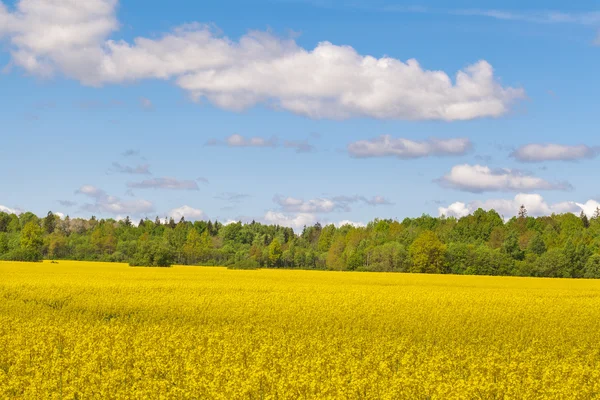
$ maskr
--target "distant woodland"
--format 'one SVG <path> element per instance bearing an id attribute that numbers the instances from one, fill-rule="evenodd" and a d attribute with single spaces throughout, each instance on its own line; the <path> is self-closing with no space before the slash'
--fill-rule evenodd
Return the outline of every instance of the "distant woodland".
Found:
<path id="1" fill-rule="evenodd" d="M 18 215 L 0 212 L 0 259 L 13 261 L 68 260 L 127 262 L 133 266 L 218 265 L 244 269 L 265 268 L 287 268 L 331 270 L 522 276 L 580 278 L 600 278 L 600 209 L 591 219 L 584 215 L 565 214 L 537 217 L 530 217 L 522 206 L 517 217 L 504 221 L 497 212 L 479 209 L 472 214 L 461 218 L 432 217 L 427 215 L 401 220 L 374 220 L 365 227 L 322 225 L 307 226 L 297 234 L 290 228 L 253 222 L 245 224 L 240 222 L 224 225 L 216 221 L 154 220 L 145 219 L 135 223 L 130 220 L 62 218 L 51 213 L 41 219 L 29 211 Z"/>

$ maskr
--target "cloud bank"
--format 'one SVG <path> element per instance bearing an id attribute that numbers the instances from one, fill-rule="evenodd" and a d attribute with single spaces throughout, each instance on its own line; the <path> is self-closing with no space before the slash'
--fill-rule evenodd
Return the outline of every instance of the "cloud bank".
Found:
<path id="1" fill-rule="evenodd" d="M 509 218 L 517 214 L 521 205 L 525 206 L 530 216 L 539 216 L 555 214 L 570 213 L 578 214 L 582 211 L 589 217 L 593 216 L 597 207 L 600 207 L 600 203 L 594 200 L 590 200 L 585 203 L 579 203 L 570 201 L 548 204 L 540 194 L 529 194 L 521 193 L 516 195 L 513 199 L 491 199 L 483 201 L 474 201 L 467 204 L 462 202 L 455 202 L 446 207 L 439 207 L 438 211 L 440 215 L 450 216 L 459 218 L 470 214 L 479 208 L 487 210 L 495 210 L 506 218 Z"/>
<path id="2" fill-rule="evenodd" d="M 348 145 L 348 151 L 351 156 L 359 158 L 376 157 L 384 157 L 391 156 L 403 159 L 409 159 L 433 156 L 465 155 L 472 148 L 472 144 L 468 138 L 442 139 L 431 138 L 423 141 L 414 141 L 409 139 L 399 138 L 394 138 L 390 135 L 383 135 L 373 139 L 354 142 Z"/>
<path id="3" fill-rule="evenodd" d="M 98 86 L 150 79 L 171 80 L 197 101 L 206 100 L 220 108 L 237 111 L 260 105 L 264 105 L 312 118 L 341 119 L 355 117 L 412 120 L 466 120 L 485 117 L 498 117 L 508 113 L 515 101 L 525 97 L 524 89 L 503 86 L 496 77 L 490 64 L 482 59 L 457 72 L 453 78 L 443 71 L 424 69 L 415 58 L 405 61 L 385 56 L 380 58 L 359 54 L 354 48 L 322 41 L 312 49 L 305 49 L 291 39 L 277 37 L 268 32 L 251 31 L 236 41 L 220 35 L 208 26 L 196 23 L 181 26 L 156 38 L 137 37 L 130 42 L 110 39 L 120 26 L 116 16 L 117 0 L 18 0 L 13 12 L 0 2 L 0 36 L 6 38 L 11 56 L 11 64 L 33 75 L 47 77 L 60 74 L 90 86 Z"/>
<path id="4" fill-rule="evenodd" d="M 182 217 L 186 219 L 184 220 L 191 221 L 204 220 L 208 219 L 204 211 L 185 205 L 178 208 L 175 208 L 169 211 L 168 216 L 172 218 L 176 221 L 179 221 Z"/>
<path id="5" fill-rule="evenodd" d="M 470 192 L 501 191 L 519 191 L 542 190 L 568 190 L 572 188 L 570 184 L 566 183 L 555 183 L 547 181 L 541 178 L 525 174 L 519 171 L 508 169 L 493 170 L 486 166 L 465 164 L 452 167 L 450 172 L 439 180 L 440 184 L 447 187 Z"/>
<path id="6" fill-rule="evenodd" d="M 104 213 L 115 215 L 124 215 L 128 214 L 133 215 L 140 215 L 154 211 L 154 207 L 152 203 L 146 200 L 123 201 L 117 197 L 109 195 L 103 190 L 91 185 L 85 185 L 76 191 L 76 194 L 80 194 L 88 197 L 94 200 L 94 202 L 82 205 L 82 209 L 89 212 Z"/>
<path id="7" fill-rule="evenodd" d="M 272 199 L 284 212 L 307 213 L 330 213 L 336 211 L 351 211 L 350 205 L 354 203 L 363 203 L 371 206 L 388 205 L 394 204 L 382 196 L 374 196 L 370 198 L 363 196 L 336 196 L 329 198 L 318 198 L 307 200 L 291 197 L 286 197 L 277 195 Z"/>
<path id="8" fill-rule="evenodd" d="M 521 162 L 535 162 L 558 161 L 572 161 L 595 158 L 600 153 L 599 149 L 585 145 L 577 145 L 573 146 L 554 144 L 527 144 L 516 149 L 510 156 Z"/>

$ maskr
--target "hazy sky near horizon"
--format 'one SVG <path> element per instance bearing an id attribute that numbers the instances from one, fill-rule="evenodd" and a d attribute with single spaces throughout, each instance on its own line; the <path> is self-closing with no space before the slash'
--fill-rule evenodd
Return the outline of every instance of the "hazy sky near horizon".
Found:
<path id="1" fill-rule="evenodd" d="M 596 177 L 599 164 L 598 109 L 600 50 L 600 11 L 596 2 L 532 1 L 477 1 L 416 1 L 412 2 L 307 0 L 206 1 L 174 0 L 167 3 L 136 0 L 0 0 L 0 105 L 3 114 L 0 135 L 0 211 L 28 211 L 43 215 L 50 210 L 71 216 L 175 218 L 259 221 L 298 228 L 316 223 L 365 223 L 375 218 L 402 218 L 427 214 L 462 216 L 480 207 L 496 209 L 507 218 L 525 204 L 532 215 L 583 211 L 592 215 L 600 198 Z"/>

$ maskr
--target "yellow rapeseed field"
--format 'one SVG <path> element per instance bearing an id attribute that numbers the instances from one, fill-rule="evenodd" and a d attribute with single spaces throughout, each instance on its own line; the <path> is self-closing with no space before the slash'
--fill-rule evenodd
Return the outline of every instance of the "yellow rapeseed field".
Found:
<path id="1" fill-rule="evenodd" d="M 122 264 L 63 262 L 56 264 L 0 263 L 0 399 L 366 399 L 600 399 L 600 281 L 484 277 L 273 270 L 233 271 L 222 268 L 178 267 L 167 269 L 132 268 Z"/>

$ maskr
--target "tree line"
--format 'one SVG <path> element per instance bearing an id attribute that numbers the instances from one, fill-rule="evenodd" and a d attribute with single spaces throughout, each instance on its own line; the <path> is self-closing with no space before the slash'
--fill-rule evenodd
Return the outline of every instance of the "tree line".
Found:
<path id="1" fill-rule="evenodd" d="M 314 224 L 297 235 L 291 228 L 254 222 L 244 224 L 240 222 L 225 225 L 216 221 L 156 220 L 142 219 L 136 225 L 130 220 L 62 218 L 50 212 L 43 219 L 29 212 L 18 215 L 0 212 L 0 259 L 18 261 L 38 261 L 42 259 L 126 262 L 133 266 L 208 265 L 221 265 L 233 268 L 293 268 L 333 270 L 524 276 L 578 278 L 600 278 L 600 209 L 590 219 L 583 213 L 578 216 L 570 213 L 539 217 L 529 217 L 523 206 L 518 215 L 505 222 L 497 212 L 480 209 L 463 218 L 423 216 L 401 220 L 375 220 L 363 227 Z"/>

